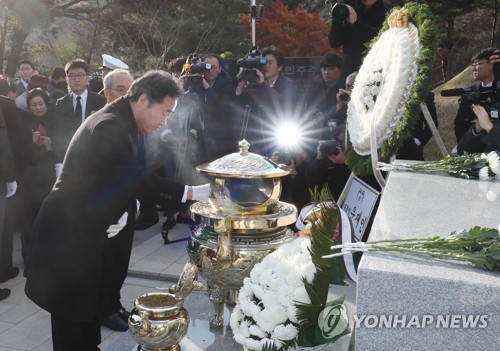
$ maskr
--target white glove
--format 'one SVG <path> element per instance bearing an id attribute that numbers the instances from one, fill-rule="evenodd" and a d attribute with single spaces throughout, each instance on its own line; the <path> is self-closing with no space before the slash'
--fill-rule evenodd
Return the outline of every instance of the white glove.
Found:
<path id="1" fill-rule="evenodd" d="M 17 182 L 15 181 L 11 181 L 13 182 L 7 182 L 6 185 L 6 198 L 10 198 L 11 197 L 16 193 L 17 189 Z"/>
<path id="2" fill-rule="evenodd" d="M 62 170 L 62 163 L 59 163 L 55 164 L 55 172 L 56 178 L 59 178 L 60 175 Z"/>
<path id="3" fill-rule="evenodd" d="M 210 193 L 210 184 L 203 184 L 205 185 L 196 186 L 192 186 L 192 200 L 201 201 L 207 201 L 209 197 Z"/>
<path id="4" fill-rule="evenodd" d="M 117 235 L 126 225 L 127 224 L 128 212 L 124 212 L 116 224 L 110 225 L 106 232 L 108 233 L 108 238 L 111 238 Z"/>

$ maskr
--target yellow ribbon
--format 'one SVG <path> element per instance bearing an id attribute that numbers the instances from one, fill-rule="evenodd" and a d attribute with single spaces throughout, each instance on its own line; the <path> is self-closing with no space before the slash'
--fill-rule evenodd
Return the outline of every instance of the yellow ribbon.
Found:
<path id="1" fill-rule="evenodd" d="M 405 8 L 398 10 L 397 9 L 392 12 L 388 19 L 388 23 L 390 28 L 407 28 L 408 26 L 408 12 Z"/>

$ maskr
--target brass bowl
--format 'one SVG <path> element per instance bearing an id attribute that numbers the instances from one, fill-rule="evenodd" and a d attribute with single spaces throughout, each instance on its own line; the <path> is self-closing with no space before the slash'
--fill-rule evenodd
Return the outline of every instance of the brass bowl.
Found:
<path id="1" fill-rule="evenodd" d="M 189 316 L 182 304 L 182 300 L 176 299 L 175 295 L 168 293 L 148 293 L 137 298 L 134 303 L 134 308 L 131 312 L 128 323 L 131 334 L 138 343 L 142 351 L 175 351 L 180 349 L 178 345 L 187 333 L 189 322 Z"/>

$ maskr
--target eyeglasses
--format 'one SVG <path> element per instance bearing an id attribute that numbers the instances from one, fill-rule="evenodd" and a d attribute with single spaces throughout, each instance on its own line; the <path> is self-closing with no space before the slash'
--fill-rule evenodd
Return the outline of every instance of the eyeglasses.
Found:
<path id="1" fill-rule="evenodd" d="M 67 78 L 71 79 L 69 80 L 80 79 L 84 79 L 82 78 L 87 77 L 87 74 L 83 73 L 80 73 L 76 74 L 71 74 L 67 75 Z"/>
<path id="2" fill-rule="evenodd" d="M 491 63 L 488 61 L 484 61 L 486 62 L 475 62 L 470 65 L 473 69 L 479 67 L 479 66 L 487 63 Z"/>

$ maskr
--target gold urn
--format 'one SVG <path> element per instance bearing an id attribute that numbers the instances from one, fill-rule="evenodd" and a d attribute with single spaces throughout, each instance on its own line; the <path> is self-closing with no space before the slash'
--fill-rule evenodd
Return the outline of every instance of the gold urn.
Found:
<path id="1" fill-rule="evenodd" d="M 198 276 L 198 270 L 196 265 L 192 261 L 188 261 L 185 266 L 180 276 L 177 284 L 171 286 L 168 292 L 160 292 L 148 293 L 140 296 L 135 300 L 133 309 L 130 314 L 128 322 L 130 332 L 133 337 L 139 344 L 139 351 L 180 351 L 179 343 L 187 333 L 190 319 L 187 311 L 183 306 L 185 298 L 190 294 L 193 289 L 202 287 L 201 283 L 196 280 Z"/>
<path id="2" fill-rule="evenodd" d="M 211 192 L 208 202 L 197 202 L 191 206 L 191 217 L 201 224 L 192 231 L 188 245 L 188 254 L 198 267 L 200 273 L 207 281 L 210 300 L 215 306 L 215 315 L 209 324 L 213 327 L 223 327 L 223 307 L 228 295 L 234 300 L 237 292 L 243 284 L 243 278 L 248 277 L 254 265 L 281 245 L 294 239 L 296 234 L 287 226 L 296 222 L 297 210 L 293 205 L 279 201 L 281 190 L 281 177 L 286 176 L 289 172 L 266 157 L 249 152 L 250 145 L 245 139 L 239 143 L 240 152 L 227 155 L 210 163 L 198 166 L 196 170 L 209 176 L 211 180 Z"/>

